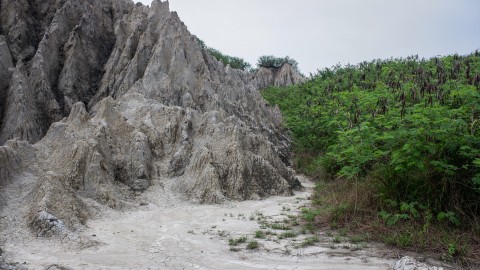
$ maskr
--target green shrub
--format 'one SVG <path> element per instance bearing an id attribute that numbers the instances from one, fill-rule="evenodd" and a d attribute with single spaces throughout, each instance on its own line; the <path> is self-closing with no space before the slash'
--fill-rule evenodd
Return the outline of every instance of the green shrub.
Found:
<path id="1" fill-rule="evenodd" d="M 293 231 L 285 231 L 287 232 L 282 232 L 284 233 L 280 234 L 278 238 L 280 239 L 289 238 L 294 238 L 298 235 Z"/>
<path id="2" fill-rule="evenodd" d="M 201 47 L 207 51 L 219 61 L 221 61 L 225 66 L 229 64 L 231 68 L 244 70 L 248 70 L 251 68 L 251 64 L 245 61 L 243 58 L 231 56 L 225 54 L 214 48 L 207 46 L 204 41 L 198 38 L 197 37 L 197 41 Z"/>
<path id="3" fill-rule="evenodd" d="M 265 233 L 263 231 L 259 230 L 255 232 L 255 238 L 265 238 Z"/>
<path id="4" fill-rule="evenodd" d="M 315 217 L 319 214 L 319 210 L 316 209 L 304 208 L 301 210 L 302 214 L 302 218 L 306 221 L 311 222 L 315 221 Z"/>
<path id="5" fill-rule="evenodd" d="M 356 65 L 338 66 L 321 70 L 304 84 L 285 88 L 272 87 L 261 93 L 270 104 L 278 104 L 282 111 L 287 125 L 293 137 L 297 169 L 305 173 L 319 174 L 318 166 L 333 178 L 338 177 L 355 180 L 370 179 L 378 201 L 385 212 L 382 218 L 392 226 L 402 220 L 421 220 L 427 208 L 437 218 L 437 222 L 447 222 L 456 226 L 467 220 L 476 220 L 480 213 L 480 123 L 480 57 L 472 54 L 465 56 L 456 55 L 426 60 L 413 57 L 365 62 Z M 270 56 L 261 60 L 272 66 L 278 64 Z M 385 206 L 388 200 L 400 202 L 395 208 Z M 312 213 L 305 213 L 307 219 L 313 219 Z M 340 217 L 343 210 L 338 209 Z"/>
<path id="6" fill-rule="evenodd" d="M 269 225 L 270 228 L 276 230 L 290 230 L 291 227 L 287 225 L 283 224 L 275 223 Z"/>
<path id="7" fill-rule="evenodd" d="M 253 241 L 251 241 L 247 244 L 246 248 L 249 249 L 253 250 L 254 249 L 258 249 L 259 245 L 257 241 L 251 240 Z"/>
<path id="8" fill-rule="evenodd" d="M 288 56 L 284 57 L 277 57 L 270 55 L 260 56 L 257 62 L 257 66 L 262 67 L 260 66 L 278 68 L 282 66 L 283 64 L 287 63 L 291 65 L 295 70 L 299 71 L 298 64 L 298 62 L 294 59 Z"/>
<path id="9" fill-rule="evenodd" d="M 389 244 L 403 248 L 410 247 L 413 243 L 413 234 L 408 232 L 405 232 L 401 233 L 394 233 L 385 237 L 384 241 Z"/>
<path id="10" fill-rule="evenodd" d="M 233 238 L 229 239 L 229 245 L 232 246 L 237 246 L 238 244 L 245 243 L 247 241 L 247 237 L 245 236 L 241 236 L 235 239 Z"/>
<path id="11" fill-rule="evenodd" d="M 300 245 L 302 247 L 306 247 L 311 246 L 316 244 L 314 243 L 318 243 L 320 240 L 318 237 L 314 236 L 313 237 L 309 237 L 304 240 Z"/>

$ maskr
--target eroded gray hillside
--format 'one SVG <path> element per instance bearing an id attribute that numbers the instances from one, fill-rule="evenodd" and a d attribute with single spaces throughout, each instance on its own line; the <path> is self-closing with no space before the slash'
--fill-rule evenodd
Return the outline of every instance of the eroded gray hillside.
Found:
<path id="1" fill-rule="evenodd" d="M 272 195 L 288 195 L 301 186 L 289 166 L 289 139 L 282 134 L 280 113 L 267 105 L 257 90 L 257 83 L 251 74 L 225 66 L 202 49 L 175 12 L 169 12 L 168 2 L 154 1 L 151 7 L 136 5 L 128 0 L 42 0 L 1 0 L 0 61 L 0 92 L 2 112 L 0 139 L 0 170 L 0 186 L 10 185 L 27 172 L 35 182 L 25 197 L 27 222 L 39 236 L 73 230 L 92 216 L 92 203 L 117 208 L 129 207 L 135 195 L 153 185 L 158 185 L 189 200 L 205 203 L 215 203 L 230 199 L 238 200 L 257 199 Z"/>
<path id="2" fill-rule="evenodd" d="M 305 82 L 305 77 L 298 72 L 291 64 L 286 62 L 278 68 L 274 67 L 260 66 L 254 77 L 258 88 L 263 89 L 272 86 L 285 87 L 298 84 Z"/>

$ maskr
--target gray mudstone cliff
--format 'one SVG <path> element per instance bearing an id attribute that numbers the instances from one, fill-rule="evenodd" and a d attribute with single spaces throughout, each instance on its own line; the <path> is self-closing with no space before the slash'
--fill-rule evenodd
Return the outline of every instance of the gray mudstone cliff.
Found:
<path id="1" fill-rule="evenodd" d="M 306 81 L 305 77 L 296 70 L 292 65 L 288 63 L 284 63 L 283 65 L 277 68 L 275 67 L 260 66 L 254 75 L 254 78 L 258 89 L 263 89 L 272 86 L 285 87 L 293 85 L 300 84 Z"/>
<path id="2" fill-rule="evenodd" d="M 259 199 L 272 195 L 291 195 L 293 190 L 302 187 L 289 166 L 289 138 L 284 135 L 279 112 L 268 106 L 259 93 L 257 81 L 248 73 L 225 66 L 202 49 L 175 12 L 169 12 L 168 2 L 154 1 L 151 7 L 136 5 L 129 0 L 0 0 L 0 188 L 10 187 L 27 175 L 34 180 L 34 187 L 22 194 L 22 205 L 26 206 L 25 221 L 36 235 L 47 236 L 78 229 L 92 214 L 91 203 L 120 209 L 132 205 L 136 195 L 154 185 L 161 185 L 167 190 L 193 202 L 217 203 L 227 200 Z"/>

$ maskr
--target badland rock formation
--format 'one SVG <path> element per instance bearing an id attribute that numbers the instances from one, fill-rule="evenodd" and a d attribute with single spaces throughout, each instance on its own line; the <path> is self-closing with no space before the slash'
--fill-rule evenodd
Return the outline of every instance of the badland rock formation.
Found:
<path id="1" fill-rule="evenodd" d="M 290 82 L 291 73 L 280 70 L 273 81 L 258 81 L 259 76 L 225 66 L 202 49 L 196 37 L 191 35 L 176 13 L 169 10 L 168 2 L 154 1 L 151 7 L 135 4 L 129 0 L 0 0 L 0 187 L 12 185 L 27 173 L 35 182 L 35 187 L 21 197 L 28 209 L 25 220 L 36 235 L 47 236 L 73 230 L 84 223 L 92 213 L 92 202 L 114 208 L 127 207 L 135 196 L 153 185 L 159 185 L 191 201 L 203 203 L 217 203 L 226 200 L 258 199 L 273 195 L 289 195 L 301 185 L 289 167 L 289 140 L 281 126 L 282 120 L 278 109 L 268 106 L 257 90 L 267 84 L 276 84 L 282 80 Z"/>

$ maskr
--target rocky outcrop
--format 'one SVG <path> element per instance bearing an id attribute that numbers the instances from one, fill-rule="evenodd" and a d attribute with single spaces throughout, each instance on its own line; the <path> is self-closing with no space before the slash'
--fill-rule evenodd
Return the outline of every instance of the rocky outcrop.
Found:
<path id="1" fill-rule="evenodd" d="M 200 47 L 195 36 L 191 35 L 176 13 L 169 11 L 168 2 L 154 1 L 151 7 L 136 5 L 128 0 L 88 0 L 12 1 L 2 0 L 1 33 L 5 34 L 7 47 L 0 45 L 1 60 L 11 64 L 0 70 L 0 75 L 9 83 L 4 83 L 6 97 L 0 143 L 35 143 L 28 151 L 22 150 L 18 160 L 22 163 L 26 154 L 34 169 L 35 187 L 28 197 L 28 223 L 37 235 L 48 236 L 71 230 L 84 223 L 94 210 L 85 205 L 93 202 L 113 208 L 129 207 L 135 195 L 154 185 L 162 185 L 166 191 L 176 193 L 188 200 L 203 203 L 217 203 L 226 200 L 257 199 L 272 195 L 288 195 L 301 186 L 289 166 L 289 139 L 283 133 L 280 113 L 267 105 L 257 90 L 258 86 L 248 73 L 225 66 Z M 294 81 L 285 64 L 274 76 L 277 83 Z M 21 172 L 25 166 L 18 166 L 12 161 L 11 169 L 0 172 L 6 180 L 11 171 Z M 13 152 L 5 147 L 3 155 L 0 146 L 0 160 L 15 160 Z"/>
<path id="2" fill-rule="evenodd" d="M 5 104 L 6 96 L 6 92 L 9 86 L 9 83 L 11 79 L 12 75 L 14 69 L 12 60 L 9 49 L 7 45 L 5 37 L 0 35 L 0 128 L 2 125 L 3 119 L 3 115 Z"/>
<path id="3" fill-rule="evenodd" d="M 103 66 L 108 59 L 115 39 L 113 31 L 115 15 L 122 16 L 128 9 L 128 5 L 115 9 L 121 1 L 75 1 L 71 0 L 43 1 L 14 1 L 2 0 L 1 27 L 6 36 L 12 57 L 16 66 L 14 78 L 23 77 L 20 83 L 24 88 L 28 82 L 32 91 L 28 92 L 29 96 L 22 97 L 32 105 L 27 108 L 14 108 L 18 104 L 11 102 L 5 106 L 6 113 L 3 120 L 2 135 L 0 143 L 12 138 L 16 138 L 33 142 L 40 140 L 52 123 L 58 121 L 68 114 L 73 103 L 80 101 L 87 102 L 94 95 L 102 75 Z M 30 119 L 29 125 L 25 126 L 22 118 L 16 118 L 17 114 L 23 115 L 34 114 L 34 119 Z M 12 94 L 18 92 L 17 86 L 10 82 L 10 90 Z M 13 115 L 7 111 L 14 111 Z"/>
<path id="4" fill-rule="evenodd" d="M 16 68 L 6 95 L 5 112 L 5 116 L 0 134 L 0 143 L 3 143 L 12 138 L 19 138 L 30 142 L 34 142 L 43 135 L 40 120 L 38 117 L 39 113 L 38 109 L 33 98 L 34 94 L 34 90 L 30 83 L 27 76 L 25 67 L 22 60 L 18 60 Z"/>
<path id="5" fill-rule="evenodd" d="M 2 187 L 12 182 L 13 175 L 18 172 L 20 162 L 14 150 L 9 147 L 5 146 L 1 146 L 3 147 L 0 147 L 0 187 Z"/>
<path id="6" fill-rule="evenodd" d="M 281 67 L 272 67 L 260 66 L 258 70 L 254 75 L 256 83 L 258 89 L 263 89 L 272 86 L 284 87 L 298 84 L 302 83 L 306 80 L 304 76 L 297 71 L 292 65 L 288 63 L 284 63 Z"/>
<path id="7" fill-rule="evenodd" d="M 422 263 L 410 257 L 406 256 L 396 262 L 390 270 L 443 270 L 443 268 L 441 267 L 430 266 L 424 263 Z"/>
<path id="8" fill-rule="evenodd" d="M 18 263 L 13 263 L 7 262 L 1 255 L 0 258 L 0 269 L 5 270 L 28 270 L 28 268 Z"/>
<path id="9" fill-rule="evenodd" d="M 11 140 L 6 144 L 0 147 L 0 188 L 1 188 L 13 182 L 15 176 L 16 176 L 30 166 L 31 166 L 35 158 L 34 148 L 31 145 L 24 141 Z"/>

